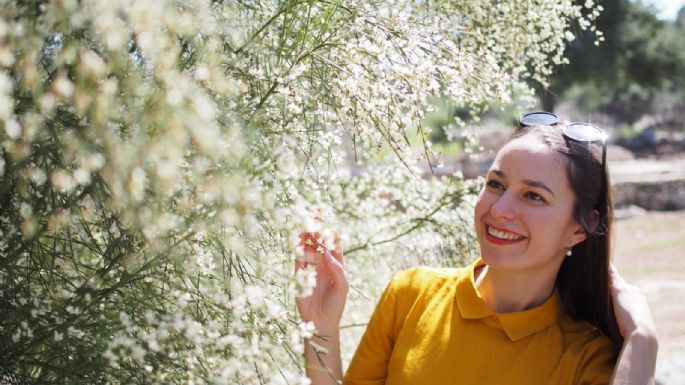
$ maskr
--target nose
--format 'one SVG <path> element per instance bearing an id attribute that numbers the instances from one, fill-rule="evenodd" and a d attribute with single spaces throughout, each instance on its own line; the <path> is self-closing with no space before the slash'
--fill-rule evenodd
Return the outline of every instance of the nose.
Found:
<path id="1" fill-rule="evenodd" d="M 500 195 L 490 208 L 490 213 L 493 219 L 500 221 L 508 221 L 513 220 L 516 216 L 516 205 L 513 194 L 509 193 L 509 191 L 505 191 L 504 193 Z"/>

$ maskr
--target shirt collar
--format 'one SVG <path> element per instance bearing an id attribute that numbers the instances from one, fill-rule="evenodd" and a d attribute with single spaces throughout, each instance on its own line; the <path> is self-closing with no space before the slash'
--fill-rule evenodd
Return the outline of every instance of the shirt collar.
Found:
<path id="1" fill-rule="evenodd" d="M 548 327 L 558 320 L 563 310 L 562 303 L 558 292 L 555 288 L 553 295 L 542 304 L 534 308 L 518 312 L 504 313 L 496 313 L 490 309 L 478 292 L 475 285 L 474 274 L 475 269 L 484 265 L 483 259 L 479 259 L 467 267 L 465 274 L 460 274 L 457 281 L 456 300 L 462 319 L 480 319 L 490 316 L 496 317 L 503 330 L 512 341 L 517 341 L 534 334 Z"/>

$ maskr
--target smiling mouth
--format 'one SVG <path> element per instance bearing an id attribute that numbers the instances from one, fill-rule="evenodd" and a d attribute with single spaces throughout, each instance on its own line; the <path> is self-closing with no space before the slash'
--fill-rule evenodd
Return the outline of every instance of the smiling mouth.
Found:
<path id="1" fill-rule="evenodd" d="M 487 238 L 495 243 L 506 243 L 517 242 L 526 238 L 518 234 L 498 229 L 495 228 L 489 225 L 486 225 L 486 230 Z"/>

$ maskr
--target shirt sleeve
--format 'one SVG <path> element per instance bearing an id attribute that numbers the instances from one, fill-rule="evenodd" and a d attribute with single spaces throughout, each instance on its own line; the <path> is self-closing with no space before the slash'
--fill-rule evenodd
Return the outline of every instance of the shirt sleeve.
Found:
<path id="1" fill-rule="evenodd" d="M 376 306 L 344 377 L 344 385 L 384 385 L 387 374 L 388 366 L 395 340 L 404 321 L 404 316 L 398 313 L 398 293 L 407 282 L 408 271 L 403 271 L 395 275 L 382 294 Z"/>
<path id="2" fill-rule="evenodd" d="M 589 341 L 578 369 L 576 385 L 605 385 L 610 383 L 615 364 L 615 359 L 610 339 L 602 336 Z"/>

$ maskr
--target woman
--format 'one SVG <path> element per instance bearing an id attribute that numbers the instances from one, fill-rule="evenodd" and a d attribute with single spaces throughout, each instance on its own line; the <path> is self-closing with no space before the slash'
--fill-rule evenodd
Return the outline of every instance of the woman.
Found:
<path id="1" fill-rule="evenodd" d="M 657 346 L 654 324 L 645 299 L 638 289 L 625 283 L 610 263 L 611 198 L 605 161 L 605 144 L 602 131 L 586 124 L 558 124 L 554 114 L 535 113 L 522 117 L 521 128 L 497 154 L 475 207 L 475 227 L 482 257 L 464 269 L 413 268 L 396 274 L 381 297 L 343 381 L 346 385 L 371 384 L 653 384 Z M 337 384 L 343 378 L 340 358 L 339 325 L 348 289 L 340 249 L 321 254 L 306 246 L 306 260 L 317 264 L 317 285 L 312 296 L 299 299 L 297 304 L 302 320 L 313 322 L 318 332 L 305 351 L 307 373 L 313 384 Z M 603 146 L 587 143 L 600 138 Z M 313 344 L 324 348 L 316 352 Z"/>

